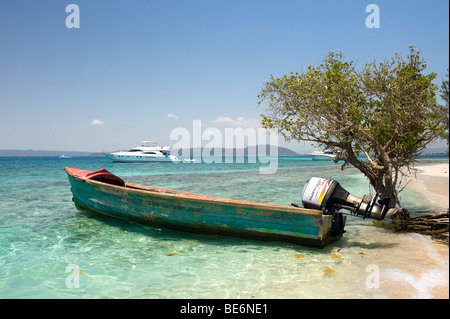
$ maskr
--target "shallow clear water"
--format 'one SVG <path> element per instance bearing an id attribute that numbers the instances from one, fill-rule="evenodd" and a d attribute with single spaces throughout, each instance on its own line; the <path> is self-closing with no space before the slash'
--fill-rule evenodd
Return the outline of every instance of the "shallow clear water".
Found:
<path id="1" fill-rule="evenodd" d="M 346 232 L 341 240 L 323 249 L 313 248 L 278 242 L 265 242 L 236 238 L 193 234 L 129 223 L 108 218 L 89 215 L 77 211 L 73 203 L 68 180 L 64 170 L 65 166 L 94 170 L 105 168 L 131 182 L 215 196 L 288 205 L 301 202 L 301 190 L 306 180 L 313 176 L 335 179 L 354 196 L 361 196 L 370 192 L 366 179 L 354 169 L 339 170 L 339 166 L 328 161 L 313 161 L 308 158 L 280 158 L 276 174 L 259 174 L 259 163 L 146 163 L 114 163 L 105 158 L 0 158 L 0 298 L 432 298 L 432 289 L 448 285 L 448 262 L 437 253 L 430 239 L 420 235 L 395 233 L 388 228 L 377 226 L 370 221 L 350 216 L 347 221 Z M 412 213 L 427 210 L 441 210 L 422 195 L 408 189 L 402 193 L 402 202 Z M 445 157 L 430 160 L 449 162 Z"/>

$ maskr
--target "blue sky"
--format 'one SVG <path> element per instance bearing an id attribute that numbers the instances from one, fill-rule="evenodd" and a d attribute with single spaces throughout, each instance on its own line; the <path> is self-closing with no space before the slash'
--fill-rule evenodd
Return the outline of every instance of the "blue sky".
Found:
<path id="1" fill-rule="evenodd" d="M 210 127 L 255 127 L 264 108 L 257 105 L 257 95 L 271 75 L 278 76 L 319 64 L 329 51 L 343 51 L 348 59 L 357 60 L 359 65 L 375 59 L 381 60 L 397 53 L 406 56 L 410 44 L 419 47 L 428 65 L 427 71 L 439 73 L 435 84 L 441 84 L 449 64 L 449 5 L 447 0 L 418 1 L 336 0 L 310 1 L 286 1 L 242 0 L 238 1 L 198 0 L 131 1 L 77 0 L 0 0 L 0 149 L 26 149 L 104 151 L 130 148 L 145 140 L 157 140 L 164 144 L 175 144 L 169 139 L 171 130 L 181 126 L 191 131 L 193 120 L 201 120 L 203 129 Z M 367 28 L 365 7 L 373 2 L 380 7 L 380 28 Z M 66 28 L 66 5 L 78 4 L 80 11 L 80 28 Z M 291 143 L 289 147 L 302 153 L 309 151 L 309 144 Z"/>

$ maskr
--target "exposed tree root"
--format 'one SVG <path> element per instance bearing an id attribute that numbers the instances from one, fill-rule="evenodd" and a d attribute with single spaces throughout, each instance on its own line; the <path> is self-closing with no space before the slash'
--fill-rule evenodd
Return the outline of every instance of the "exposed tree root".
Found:
<path id="1" fill-rule="evenodd" d="M 412 218 L 405 214 L 399 214 L 397 217 L 397 213 L 392 219 L 395 230 L 400 231 L 409 232 L 413 232 L 426 235 L 429 235 L 436 240 L 445 242 L 449 246 L 449 211 L 447 208 L 447 211 L 431 215 L 425 215 Z"/>

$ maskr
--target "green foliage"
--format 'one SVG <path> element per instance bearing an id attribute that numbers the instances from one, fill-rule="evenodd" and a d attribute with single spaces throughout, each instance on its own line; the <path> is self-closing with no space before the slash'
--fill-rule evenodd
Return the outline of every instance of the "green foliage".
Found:
<path id="1" fill-rule="evenodd" d="M 449 71 L 447 68 L 447 80 L 443 80 L 442 83 L 440 93 L 441 91 L 441 97 L 444 101 L 446 105 L 441 105 L 439 106 L 439 110 L 442 126 L 442 131 L 440 135 L 441 140 L 442 139 L 447 140 L 447 145 L 449 145 L 449 87 L 448 89 L 449 81 L 448 79 L 449 75 Z M 447 156 L 449 156 L 449 149 L 447 149 Z"/>
<path id="2" fill-rule="evenodd" d="M 420 58 L 420 51 L 410 46 L 410 54 L 404 59 L 397 54 L 392 58 L 379 63 L 369 63 L 358 69 L 354 61 L 346 61 L 343 54 L 330 52 L 323 62 L 318 66 L 308 66 L 307 71 L 303 73 L 291 73 L 278 78 L 272 77 L 258 96 L 260 105 L 263 101 L 268 102 L 267 112 L 261 115 L 263 127 L 277 130 L 287 139 L 314 141 L 332 149 L 338 154 L 337 160 L 342 160 L 355 166 L 364 173 L 382 197 L 396 196 L 397 177 L 401 167 L 410 165 L 414 159 L 442 130 L 436 105 L 436 86 L 431 82 L 437 77 L 435 73 L 424 74 L 426 67 L 425 61 Z M 360 161 L 355 157 L 360 154 L 366 155 L 368 161 Z"/>

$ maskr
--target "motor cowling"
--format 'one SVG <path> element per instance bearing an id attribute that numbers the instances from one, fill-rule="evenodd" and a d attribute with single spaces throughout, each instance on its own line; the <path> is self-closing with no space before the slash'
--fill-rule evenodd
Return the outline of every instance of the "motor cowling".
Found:
<path id="1" fill-rule="evenodd" d="M 302 203 L 305 208 L 316 209 L 331 213 L 335 212 L 341 209 L 346 209 L 356 215 L 366 218 L 370 218 L 378 220 L 383 220 L 388 209 L 385 205 L 380 205 L 374 201 L 376 198 L 370 195 L 364 195 L 362 199 L 352 195 L 341 186 L 338 181 L 316 177 L 312 177 L 305 184 L 302 191 Z"/>

